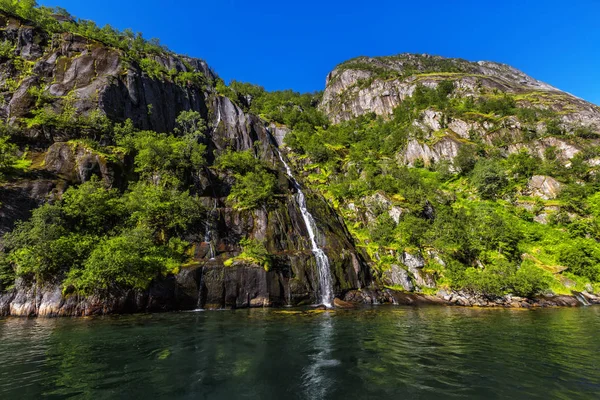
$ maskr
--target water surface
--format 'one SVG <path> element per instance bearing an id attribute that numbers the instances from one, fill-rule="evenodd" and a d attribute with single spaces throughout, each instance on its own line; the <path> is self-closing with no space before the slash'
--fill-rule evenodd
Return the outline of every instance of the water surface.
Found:
<path id="1" fill-rule="evenodd" d="M 495 310 L 436 307 L 416 308 L 384 306 L 359 310 L 293 314 L 280 310 L 247 310 L 181 313 L 78 319 L 0 319 L 0 399 L 258 399 L 442 399 L 451 398 L 512 399 L 600 399 L 600 307 L 571 309 Z"/>

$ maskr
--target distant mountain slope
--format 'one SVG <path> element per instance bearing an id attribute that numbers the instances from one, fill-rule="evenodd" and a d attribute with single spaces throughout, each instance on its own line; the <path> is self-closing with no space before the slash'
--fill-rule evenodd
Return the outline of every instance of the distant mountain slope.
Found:
<path id="1" fill-rule="evenodd" d="M 465 60 L 426 55 L 402 54 L 397 56 L 383 57 L 361 57 L 342 63 L 328 75 L 326 88 L 321 107 L 324 112 L 336 123 L 373 111 L 378 115 L 390 115 L 395 107 L 404 99 L 411 96 L 419 83 L 431 88 L 442 80 L 449 80 L 456 83 L 455 96 L 471 96 L 475 97 L 495 95 L 498 91 L 516 96 L 519 104 L 526 106 L 532 105 L 551 109 L 561 113 L 561 119 L 566 123 L 580 123 L 586 125 L 600 124 L 600 108 L 533 78 L 514 68 L 504 64 L 484 61 L 478 62 L 470 62 Z"/>

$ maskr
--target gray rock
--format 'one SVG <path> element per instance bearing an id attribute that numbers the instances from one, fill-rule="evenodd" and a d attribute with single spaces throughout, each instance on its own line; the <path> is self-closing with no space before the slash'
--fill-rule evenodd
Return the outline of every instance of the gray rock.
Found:
<path id="1" fill-rule="evenodd" d="M 547 176 L 536 175 L 531 178 L 528 184 L 529 190 L 532 196 L 541 198 L 545 200 L 554 199 L 559 196 L 562 186 L 562 184 L 555 179 L 551 177 Z"/>
<path id="2" fill-rule="evenodd" d="M 414 285 L 407 271 L 401 267 L 393 263 L 388 271 L 384 273 L 387 285 L 392 286 L 402 287 L 406 291 L 414 291 Z"/>

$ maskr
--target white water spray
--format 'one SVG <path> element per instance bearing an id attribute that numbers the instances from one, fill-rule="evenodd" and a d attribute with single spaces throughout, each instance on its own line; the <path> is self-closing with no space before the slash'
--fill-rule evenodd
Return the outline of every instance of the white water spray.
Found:
<path id="1" fill-rule="evenodd" d="M 316 225 L 314 219 L 306 207 L 306 201 L 305 196 L 298 182 L 294 177 L 291 169 L 284 159 L 281 153 L 277 150 L 278 155 L 281 161 L 284 165 L 286 169 L 286 173 L 297 190 L 297 193 L 294 197 L 299 207 L 308 232 L 311 245 L 311 250 L 315 257 L 318 271 L 320 288 L 319 288 L 322 304 L 328 308 L 332 308 L 333 297 L 332 282 L 329 260 L 325 253 L 317 244 L 315 235 L 316 229 Z"/>

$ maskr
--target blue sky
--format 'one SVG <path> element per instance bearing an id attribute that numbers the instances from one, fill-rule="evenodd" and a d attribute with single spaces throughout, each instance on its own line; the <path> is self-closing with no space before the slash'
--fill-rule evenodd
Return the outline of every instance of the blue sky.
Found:
<path id="1" fill-rule="evenodd" d="M 64 7 L 77 17 L 96 21 L 99 25 L 110 24 L 119 29 L 130 28 L 144 33 L 147 38 L 156 37 L 174 51 L 205 59 L 226 82 L 232 79 L 259 84 L 270 90 L 291 88 L 301 92 L 323 90 L 327 73 L 340 62 L 359 55 L 391 55 L 405 52 L 424 53 L 463 58 L 473 61 L 488 60 L 508 63 L 536 78 L 600 105 L 600 0 L 503 0 L 499 1 L 449 0 L 407 1 L 307 0 L 301 1 L 249 0 L 181 0 L 175 1 L 153 0 L 40 0 L 39 4 Z"/>

